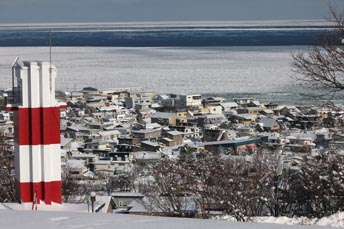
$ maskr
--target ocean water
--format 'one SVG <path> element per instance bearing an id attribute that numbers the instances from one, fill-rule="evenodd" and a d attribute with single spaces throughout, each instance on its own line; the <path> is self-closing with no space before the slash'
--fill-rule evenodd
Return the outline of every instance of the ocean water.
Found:
<path id="1" fill-rule="evenodd" d="M 216 94 L 239 93 L 247 95 L 254 94 L 264 94 L 270 97 L 280 95 L 294 93 L 295 87 L 292 77 L 293 73 L 290 65 L 291 59 L 291 52 L 295 52 L 305 47 L 296 47 L 253 46 L 249 47 L 126 47 L 52 47 L 52 62 L 58 68 L 57 88 L 68 91 L 81 89 L 86 86 L 93 86 L 99 88 L 140 87 L 159 93 L 189 93 Z M 11 65 L 15 57 L 19 56 L 21 60 L 40 60 L 49 61 L 49 47 L 0 47 L 0 87 L 5 88 L 11 86 Z"/>
<path id="2" fill-rule="evenodd" d="M 52 33 L 52 42 L 54 46 L 79 46 L 146 47 L 179 47 L 220 46 L 265 46 L 308 45 L 316 40 L 314 39 L 321 34 L 333 31 L 333 25 L 322 21 L 282 21 L 242 22 L 188 22 L 154 23 L 122 23 L 84 24 L 43 24 L 21 25 L 0 25 L 0 46 L 45 46 L 49 45 L 49 29 Z"/>
<path id="3" fill-rule="evenodd" d="M 220 95 L 228 98 L 245 96 L 287 103 L 298 103 L 305 102 L 301 96 L 302 90 L 295 82 L 293 72 L 290 64 L 292 60 L 291 53 L 305 50 L 307 45 L 310 45 L 316 36 L 322 33 L 331 31 L 332 26 L 322 22 L 268 22 L 252 24 L 223 22 L 219 23 L 206 22 L 190 24 L 186 23 L 170 24 L 108 24 L 98 25 L 90 24 L 72 25 L 68 24 L 42 25 L 12 25 L 0 26 L 0 88 L 6 88 L 11 86 L 11 64 L 17 55 L 22 60 L 36 60 L 49 61 L 49 36 L 48 29 L 52 27 L 52 62 L 58 68 L 57 88 L 68 91 L 79 90 L 86 86 L 93 86 L 102 89 L 124 87 L 139 87 L 159 93 L 200 93 L 210 95 Z"/>

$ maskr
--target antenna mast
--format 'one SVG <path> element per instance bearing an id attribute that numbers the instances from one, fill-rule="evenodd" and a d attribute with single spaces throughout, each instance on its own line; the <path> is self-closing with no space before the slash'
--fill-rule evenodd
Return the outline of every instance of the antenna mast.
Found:
<path id="1" fill-rule="evenodd" d="M 49 74 L 50 88 L 50 92 L 52 88 L 52 52 L 51 50 L 52 46 L 52 42 L 51 29 L 49 29 Z"/>
<path id="2" fill-rule="evenodd" d="M 50 70 L 51 68 L 51 63 L 52 59 L 51 50 L 52 43 L 51 34 L 51 29 L 49 29 L 49 51 L 50 59 L 49 57 L 50 65 Z"/>

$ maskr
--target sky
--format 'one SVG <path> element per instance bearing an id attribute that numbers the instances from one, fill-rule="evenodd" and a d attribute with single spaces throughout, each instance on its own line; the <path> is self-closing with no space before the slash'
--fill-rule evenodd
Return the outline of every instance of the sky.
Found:
<path id="1" fill-rule="evenodd" d="M 27 23 L 66 22 L 134 22 L 157 21 L 189 21 L 258 20 L 302 20 L 323 19 L 329 16 L 329 1 L 334 8 L 344 10 L 344 0 L 4 0 L 0 0 L 0 23 Z"/>

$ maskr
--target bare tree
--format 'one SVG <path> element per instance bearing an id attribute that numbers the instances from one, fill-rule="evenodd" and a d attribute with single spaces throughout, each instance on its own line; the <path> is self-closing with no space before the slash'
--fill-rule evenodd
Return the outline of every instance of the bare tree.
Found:
<path id="1" fill-rule="evenodd" d="M 15 201 L 15 181 L 14 176 L 10 173 L 6 167 L 2 167 L 4 168 L 0 168 L 0 202 L 11 202 Z"/>
<path id="2" fill-rule="evenodd" d="M 77 176 L 74 175 L 67 169 L 63 171 L 62 176 L 62 190 L 63 202 L 83 202 L 86 196 L 87 190 L 85 184 L 82 184 L 78 178 L 77 180 Z"/>
<path id="3" fill-rule="evenodd" d="M 108 194 L 109 195 L 111 195 L 112 192 L 126 192 L 131 191 L 132 184 L 131 186 L 132 181 L 129 175 L 123 175 L 125 174 L 121 175 L 110 176 L 105 179 L 106 182 L 105 187 Z"/>
<path id="4" fill-rule="evenodd" d="M 301 167 L 302 171 L 302 179 L 307 196 L 309 197 L 306 203 L 307 217 L 315 217 L 319 218 L 333 214 L 344 209 L 344 195 L 344 180 L 342 175 L 344 171 L 343 161 L 343 157 L 339 155 L 329 157 L 323 157 L 319 159 L 312 162 L 307 162 L 305 165 Z"/>
<path id="5" fill-rule="evenodd" d="M 13 171 L 14 173 L 14 152 L 13 147 L 9 142 L 7 137 L 2 134 L 0 134 L 0 202 L 10 202 L 15 201 L 16 197 L 15 196 L 15 177 Z"/>
<path id="6" fill-rule="evenodd" d="M 299 52 L 292 54 L 293 59 L 292 66 L 294 71 L 298 73 L 295 77 L 298 81 L 304 83 L 304 85 L 312 89 L 311 96 L 322 97 L 322 98 L 331 99 L 337 94 L 344 91 L 344 12 L 339 12 L 330 7 L 331 16 L 329 20 L 335 25 L 335 30 L 319 37 L 316 45 L 315 45 L 304 52 Z"/>
<path id="7" fill-rule="evenodd" d="M 216 191 L 214 194 L 213 198 L 217 200 L 217 205 L 222 207 L 224 213 L 228 214 L 234 217 L 239 221 L 246 221 L 255 216 L 270 215 L 277 215 L 277 200 L 276 183 L 279 178 L 279 167 L 280 159 L 278 155 L 268 154 L 258 151 L 253 156 L 252 161 L 249 162 L 241 158 L 233 160 L 229 158 L 224 161 L 224 166 L 222 171 L 222 175 L 217 175 L 218 180 L 216 183 Z"/>
<path id="8" fill-rule="evenodd" d="M 174 160 L 166 159 L 154 166 L 153 171 L 154 180 L 151 181 L 146 188 L 146 192 L 144 193 L 149 200 L 154 209 L 158 209 L 166 215 L 171 216 L 182 216 L 183 212 L 189 208 L 190 185 L 194 182 L 189 180 L 192 176 L 189 176 L 189 171 L 184 168 L 181 164 Z"/>
<path id="9" fill-rule="evenodd" d="M 162 211 L 165 215 L 174 216 L 183 216 L 187 209 L 197 209 L 199 217 L 207 218 L 211 215 L 213 210 L 232 216 L 238 221 L 247 221 L 256 216 L 291 216 L 322 217 L 344 210 L 344 157 L 340 154 L 324 153 L 317 157 L 311 158 L 293 167 L 284 169 L 282 157 L 279 152 L 270 153 L 263 150 L 257 150 L 250 159 L 207 152 L 194 152 L 187 150 L 174 160 L 165 159 L 154 166 L 151 175 L 152 179 L 144 193 L 153 207 Z"/>
<path id="10" fill-rule="evenodd" d="M 219 154 L 208 152 L 201 152 L 196 155 L 194 162 L 194 165 L 185 164 L 184 167 L 191 169 L 190 175 L 193 176 L 193 179 L 189 179 L 195 182 L 190 186 L 190 190 L 193 196 L 194 201 L 200 211 L 200 216 L 203 218 L 208 218 L 210 215 L 210 210 L 214 207 L 215 201 L 214 196 L 217 184 L 217 176 L 223 173 L 223 164 Z"/>

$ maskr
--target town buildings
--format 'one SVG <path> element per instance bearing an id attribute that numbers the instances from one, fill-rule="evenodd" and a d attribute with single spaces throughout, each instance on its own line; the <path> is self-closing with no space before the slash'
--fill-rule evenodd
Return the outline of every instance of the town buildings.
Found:
<path id="1" fill-rule="evenodd" d="M 312 106 L 306 107 L 285 105 L 255 100 L 254 98 L 241 98 L 230 100 L 218 97 L 204 98 L 199 94 L 185 95 L 157 95 L 153 92 L 146 92 L 141 89 L 135 88 L 111 89 L 103 90 L 92 88 L 87 88 L 77 93 L 66 93 L 65 101 L 68 106 L 65 111 L 61 110 L 60 136 L 62 136 L 60 148 L 63 175 L 70 174 L 82 184 L 87 184 L 87 191 L 93 190 L 102 193 L 137 191 L 134 186 L 146 179 L 139 175 L 137 168 L 141 166 L 153 165 L 165 158 L 175 158 L 186 146 L 196 152 L 209 151 L 223 154 L 227 156 L 246 157 L 251 155 L 258 150 L 282 154 L 286 165 L 293 165 L 292 161 L 296 158 L 309 159 L 325 150 L 329 150 L 343 153 L 344 145 L 344 108 L 339 106 L 330 108 Z M 0 112 L 0 135 L 5 137 L 11 148 L 11 139 L 13 135 L 13 116 L 12 111 L 4 111 Z M 113 179 L 120 181 L 113 185 Z"/>

